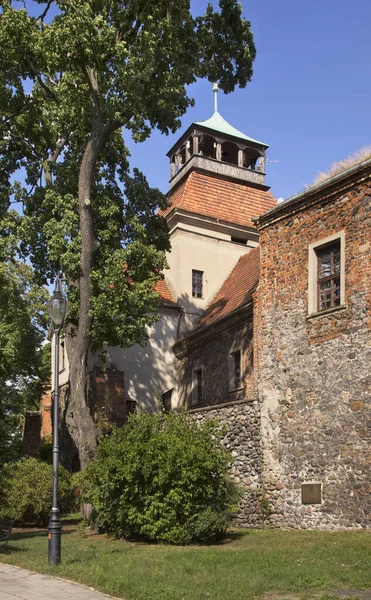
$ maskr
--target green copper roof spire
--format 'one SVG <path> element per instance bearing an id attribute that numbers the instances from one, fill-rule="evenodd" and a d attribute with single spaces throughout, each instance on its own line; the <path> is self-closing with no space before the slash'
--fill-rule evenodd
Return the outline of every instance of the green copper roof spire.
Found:
<path id="1" fill-rule="evenodd" d="M 231 136 L 236 137 L 242 140 L 248 141 L 264 146 L 268 149 L 268 145 L 262 142 L 249 137 L 244 134 L 235 128 L 226 121 L 221 115 L 218 111 L 218 106 L 217 97 L 219 90 L 218 84 L 214 83 L 212 88 L 214 95 L 214 112 L 211 118 L 204 121 L 195 122 L 196 125 L 200 125 L 208 128 L 217 132 Z"/>
<path id="2" fill-rule="evenodd" d="M 217 83 L 214 83 L 213 85 L 214 101 L 214 113 L 217 112 L 218 112 L 217 100 L 217 96 L 219 91 L 219 88 Z"/>

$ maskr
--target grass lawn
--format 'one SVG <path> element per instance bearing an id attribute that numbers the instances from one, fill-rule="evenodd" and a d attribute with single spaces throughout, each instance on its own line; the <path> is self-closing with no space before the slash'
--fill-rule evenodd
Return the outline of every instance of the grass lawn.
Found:
<path id="1" fill-rule="evenodd" d="M 8 546 L 8 552 L 0 551 L 0 561 L 41 572 L 56 575 L 83 583 L 110 594 L 130 600 L 250 600 L 270 591 L 279 594 L 295 592 L 302 598 L 308 598 L 322 590 L 355 588 L 362 589 L 371 589 L 371 534 L 363 531 L 353 532 L 325 532 L 262 530 L 232 530 L 222 544 L 205 547 L 177 547 L 166 545 L 151 545 L 114 540 L 98 535 L 83 535 L 78 531 L 79 517 L 73 516 L 64 520 L 62 539 L 62 563 L 56 567 L 49 567 L 47 561 L 47 536 L 45 531 L 35 529 L 15 530 Z"/>

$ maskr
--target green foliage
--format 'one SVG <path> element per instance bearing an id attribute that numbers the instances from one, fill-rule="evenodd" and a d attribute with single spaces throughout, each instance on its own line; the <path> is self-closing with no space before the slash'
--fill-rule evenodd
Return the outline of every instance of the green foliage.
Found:
<path id="1" fill-rule="evenodd" d="M 22 203 L 23 215 L 18 224 L 22 240 L 21 251 L 30 258 L 40 281 L 46 282 L 62 267 L 69 285 L 69 320 L 77 327 L 80 310 L 81 246 L 91 242 L 82 237 L 81 219 L 87 205 L 92 216 L 94 259 L 88 269 L 93 281 L 93 299 L 88 301 L 91 318 L 90 334 L 94 350 L 106 344 L 128 346 L 146 341 L 145 325 L 155 320 L 159 299 L 152 289 L 165 265 L 164 252 L 169 246 L 166 222 L 156 214 L 157 207 L 166 205 L 166 198 L 156 189 L 151 189 L 144 176 L 137 171 L 130 174 L 127 151 L 122 134 L 125 129 L 138 141 L 146 139 L 154 127 L 166 134 L 180 127 L 180 117 L 193 102 L 186 88 L 199 77 L 219 82 L 220 88 L 229 93 L 238 85 L 244 87 L 251 77 L 255 52 L 250 23 L 241 17 L 241 6 L 234 0 L 220 0 L 220 13 L 208 6 L 205 14 L 194 18 L 190 11 L 190 0 L 134 0 L 130 2 L 85 0 L 55 0 L 40 8 L 40 15 L 35 17 L 36 5 L 30 14 L 30 3 L 3 0 L 0 18 L 1 73 L 0 104 L 2 116 L 0 123 L 0 213 L 8 209 L 10 200 Z M 88 182 L 88 204 L 81 207 L 78 200 L 82 182 Z M 99 146 L 90 169 L 84 161 L 90 151 L 90 144 Z M 12 176 L 23 166 L 26 180 L 14 183 Z"/>
<path id="2" fill-rule="evenodd" d="M 271 514 L 271 510 L 269 505 L 269 501 L 266 495 L 263 493 L 260 499 L 260 502 L 261 510 L 264 520 L 268 520 Z"/>
<path id="3" fill-rule="evenodd" d="M 41 461 L 51 464 L 52 464 L 52 449 L 53 447 L 52 434 L 47 434 L 42 440 L 37 453 L 37 458 Z"/>
<path id="4" fill-rule="evenodd" d="M 250 23 L 241 17 L 241 5 L 235 0 L 220 0 L 218 13 L 209 4 L 204 15 L 193 17 L 189 0 L 111 0 L 57 0 L 29 2 L 2 0 L 0 17 L 0 218 L 8 218 L 12 202 L 19 205 L 19 215 L 13 214 L 14 228 L 9 230 L 12 247 L 32 264 L 38 283 L 44 284 L 61 270 L 67 283 L 69 308 L 65 331 L 67 352 L 71 364 L 79 366 L 80 372 L 70 369 L 71 401 L 67 407 L 66 420 L 75 424 L 69 430 L 84 462 L 93 453 L 95 445 L 94 425 L 86 409 L 88 381 L 86 365 L 89 350 L 102 350 L 104 346 L 130 346 L 147 342 L 146 327 L 157 320 L 158 295 L 153 289 L 166 265 L 165 252 L 170 248 L 166 221 L 156 214 L 157 208 L 166 206 L 166 198 L 156 189 L 151 189 L 143 174 L 130 170 L 124 132 L 136 141 L 144 141 L 155 127 L 165 135 L 180 127 L 180 118 L 194 102 L 188 94 L 189 85 L 199 77 L 218 82 L 221 89 L 228 93 L 237 85 L 244 87 L 251 77 L 255 52 Z M 0 343 L 7 364 L 27 353 L 33 339 L 25 336 L 25 345 L 9 330 L 7 346 Z M 23 313 L 21 301 L 16 307 L 18 316 Z"/>
<path id="5" fill-rule="evenodd" d="M 11 212 L 0 219 L 0 464 L 19 458 L 24 411 L 37 408 L 43 388 L 50 375 L 50 345 L 41 346 L 45 333 L 46 318 L 45 313 L 47 298 L 47 291 L 38 285 L 30 266 L 19 260 L 17 254 L 18 237 L 16 233 L 16 226 L 20 216 Z"/>
<path id="6" fill-rule="evenodd" d="M 224 533 L 240 493 L 230 479 L 228 473 L 230 458 L 227 452 L 220 444 L 220 436 L 215 423 L 209 422 L 201 426 L 183 414 L 151 415 L 141 413 L 130 416 L 127 424 L 122 429 L 115 428 L 111 437 L 102 439 L 95 459 L 78 477 L 83 501 L 93 503 L 94 517 L 101 527 L 117 536 L 132 537 L 148 540 L 182 544 L 197 542 L 206 543 L 216 540 Z"/>
<path id="7" fill-rule="evenodd" d="M 28 525 L 47 526 L 52 500 L 52 465 L 30 458 L 3 466 L 0 472 L 1 490 L 1 501 L 0 516 L 12 519 L 20 526 Z M 69 512 L 73 506 L 74 498 L 71 483 L 71 475 L 61 466 L 59 472 L 59 493 L 60 509 L 62 513 Z"/>

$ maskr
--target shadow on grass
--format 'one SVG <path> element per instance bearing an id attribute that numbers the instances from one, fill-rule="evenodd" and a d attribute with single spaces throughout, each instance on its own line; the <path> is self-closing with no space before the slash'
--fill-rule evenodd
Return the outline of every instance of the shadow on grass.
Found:
<path id="1" fill-rule="evenodd" d="M 187 544 L 173 544 L 169 542 L 157 541 L 135 536 L 121 537 L 115 537 L 108 532 L 102 531 L 91 532 L 91 536 L 101 537 L 107 536 L 107 541 L 111 541 L 119 543 L 122 542 L 139 546 L 147 547 L 156 546 L 160 547 L 163 546 L 183 548 L 205 548 L 225 546 L 229 545 L 246 536 L 246 530 L 242 531 L 235 530 L 231 531 L 227 531 L 225 535 L 222 538 L 208 542 L 194 542 Z"/>
<path id="2" fill-rule="evenodd" d="M 0 557 L 4 556 L 10 556 L 14 553 L 18 553 L 29 552 L 28 548 L 21 547 L 12 545 L 10 545 L 5 548 L 1 549 L 0 550 Z"/>
<path id="3" fill-rule="evenodd" d="M 33 529 L 23 530 L 21 531 L 13 530 L 11 537 L 10 543 L 13 541 L 18 541 L 24 539 L 39 537 L 46 537 L 48 533 L 47 529 L 43 530 L 38 529 L 32 530 Z M 69 534 L 74 533 L 74 530 L 64 530 L 62 526 L 62 535 L 64 536 Z"/>
<path id="4" fill-rule="evenodd" d="M 223 545 L 227 544 L 232 543 L 243 538 L 244 537 L 248 534 L 248 530 L 228 530 L 222 539 L 215 543 L 215 545 Z"/>

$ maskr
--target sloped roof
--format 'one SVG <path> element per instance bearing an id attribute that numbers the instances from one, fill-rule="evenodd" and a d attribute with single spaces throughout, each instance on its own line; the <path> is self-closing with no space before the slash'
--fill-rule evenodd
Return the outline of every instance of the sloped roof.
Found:
<path id="1" fill-rule="evenodd" d="M 252 297 L 253 290 L 259 282 L 260 266 L 260 248 L 257 247 L 242 256 L 230 274 L 224 282 L 202 317 L 196 329 L 213 323 L 246 304 Z"/>
<path id="2" fill-rule="evenodd" d="M 226 121 L 217 110 L 216 110 L 210 118 L 204 121 L 195 122 L 194 124 L 202 126 L 212 130 L 247 141 L 253 142 L 257 144 L 265 146 L 266 148 L 270 147 L 264 143 L 249 137 L 244 134 L 235 128 Z"/>
<path id="3" fill-rule="evenodd" d="M 171 292 L 165 279 L 161 279 L 156 283 L 155 288 L 155 290 L 158 294 L 159 292 L 160 300 L 163 303 L 176 305 L 177 304 Z"/>
<path id="4" fill-rule="evenodd" d="M 177 208 L 203 216 L 244 226 L 255 227 L 250 218 L 261 215 L 276 206 L 276 201 L 270 192 L 227 180 L 194 171 L 192 171 L 185 180 L 169 194 L 169 207 L 165 210 L 160 210 L 159 215 L 168 216 L 172 210 Z"/>

